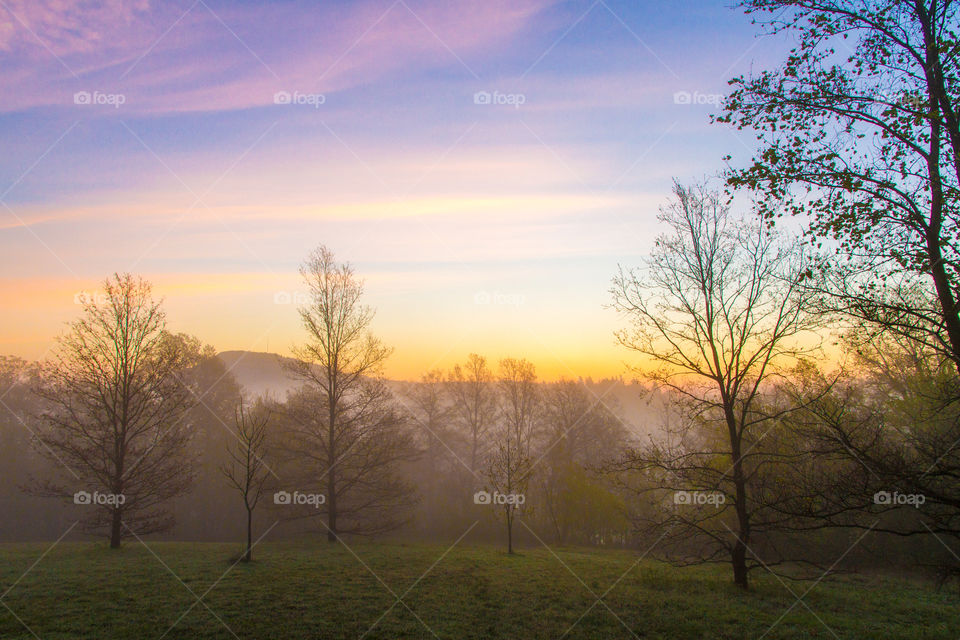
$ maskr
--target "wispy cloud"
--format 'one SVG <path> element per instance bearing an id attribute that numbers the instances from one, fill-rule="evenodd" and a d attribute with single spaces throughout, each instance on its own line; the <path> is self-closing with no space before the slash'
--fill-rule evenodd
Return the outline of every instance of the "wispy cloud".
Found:
<path id="1" fill-rule="evenodd" d="M 471 74 L 465 59 L 493 52 L 526 26 L 551 0 L 494 0 L 447 3 L 442 0 L 344 3 L 283 2 L 267 6 L 227 5 L 204 0 L 176 3 L 114 0 L 99 3 L 62 0 L 7 0 L 0 12 L 0 51 L 5 70 L 1 88 L 6 97 L 0 107 L 6 110 L 68 104 L 74 92 L 82 89 L 125 94 L 127 112 L 153 113 L 242 109 L 272 104 L 277 90 L 334 93 L 371 82 L 385 75 L 408 71 L 415 75 L 428 68 L 450 67 Z"/>

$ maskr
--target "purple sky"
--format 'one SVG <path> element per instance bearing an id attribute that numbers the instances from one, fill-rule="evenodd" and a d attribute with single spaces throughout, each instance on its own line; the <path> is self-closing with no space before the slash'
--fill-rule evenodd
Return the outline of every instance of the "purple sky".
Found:
<path id="1" fill-rule="evenodd" d="M 531 358 L 545 377 L 620 374 L 628 355 L 614 346 L 612 332 L 621 322 L 608 308 L 607 288 L 618 263 L 638 264 L 656 234 L 656 215 L 675 178 L 688 182 L 720 171 L 727 152 L 740 164 L 749 159 L 753 138 L 708 122 L 730 76 L 778 64 L 788 43 L 758 36 L 760 30 L 724 2 L 551 2 L 546 0 L 294 2 L 0 0 L 0 126 L 5 145 L 0 167 L 1 352 L 39 359 L 78 309 L 73 299 L 115 271 L 134 271 L 153 281 L 166 302 L 172 328 L 194 334 L 218 348 L 286 351 L 301 337 L 293 304 L 302 290 L 295 270 L 310 249 L 323 242 L 367 279 L 367 302 L 379 309 L 375 330 L 397 350 L 387 373 L 408 379 L 433 366 L 447 367 L 470 352 Z"/>

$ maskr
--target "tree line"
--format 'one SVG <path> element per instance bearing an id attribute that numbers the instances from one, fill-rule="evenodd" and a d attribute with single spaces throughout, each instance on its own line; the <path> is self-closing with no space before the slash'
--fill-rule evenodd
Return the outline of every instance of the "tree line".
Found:
<path id="1" fill-rule="evenodd" d="M 192 337 L 169 333 L 161 303 L 153 298 L 149 283 L 130 274 L 116 274 L 104 283 L 103 294 L 84 299 L 81 315 L 58 340 L 51 357 L 38 364 L 4 358 L 3 379 L 7 423 L 3 434 L 16 438 L 5 454 L 33 458 L 33 464 L 13 461 L 12 467 L 25 471 L 16 483 L 29 495 L 56 498 L 76 504 L 82 529 L 106 536 L 114 549 L 125 540 L 171 531 L 177 518 L 243 520 L 246 540 L 241 559 L 250 561 L 256 539 L 281 521 L 299 532 L 321 532 L 333 543 L 345 536 L 368 536 L 403 530 L 427 535 L 503 528 L 508 552 L 513 552 L 517 517 L 525 513 L 552 541 L 623 545 L 630 535 L 622 497 L 598 466 L 621 449 L 631 436 L 619 418 L 588 386 L 579 381 L 539 382 L 532 362 L 506 357 L 494 365 L 475 353 L 449 371 L 431 370 L 417 382 L 398 385 L 383 379 L 382 367 L 391 351 L 369 331 L 374 312 L 362 303 L 363 284 L 349 264 L 338 262 L 330 250 L 321 246 L 305 260 L 301 273 L 310 290 L 310 302 L 298 310 L 308 339 L 295 349 L 295 357 L 281 359 L 285 372 L 299 384 L 284 397 L 248 397 L 210 347 Z"/>
<path id="2" fill-rule="evenodd" d="M 371 333 L 373 311 L 362 303 L 362 281 L 325 246 L 309 255 L 301 270 L 310 299 L 299 311 L 306 337 L 284 366 L 301 385 L 285 398 L 246 398 L 208 348 L 192 337 L 170 333 L 145 281 L 121 274 L 105 282 L 105 300 L 87 303 L 50 360 L 37 366 L 5 358 L 2 372 L 7 420 L 22 430 L 3 435 L 24 466 L 59 472 L 27 487 L 30 492 L 76 500 L 77 486 L 91 504 L 83 525 L 108 535 L 111 543 L 168 529 L 176 501 L 199 475 L 199 491 L 228 486 L 246 531 L 245 560 L 270 520 L 293 522 L 337 542 L 341 537 L 403 531 L 457 537 L 477 527 L 500 535 L 511 553 L 518 533 L 538 542 L 631 546 L 674 563 L 725 562 L 741 589 L 757 569 L 812 579 L 862 562 L 931 565 L 946 575 L 960 572 L 960 319 L 958 58 L 956 4 L 940 0 L 884 1 L 747 0 L 740 5 L 770 32 L 791 34 L 797 43 L 778 68 L 735 78 L 715 122 L 755 134 L 760 149 L 746 167 L 729 166 L 714 183 L 676 185 L 660 216 L 664 230 L 641 265 L 622 267 L 611 282 L 611 307 L 622 315 L 621 346 L 634 354 L 647 396 L 663 402 L 658 433 L 644 440 L 625 427 L 616 407 L 579 381 L 540 382 L 532 362 L 510 357 L 493 364 L 475 353 L 449 371 L 434 370 L 399 390 L 382 378 L 390 349 Z M 198 502 L 212 512 L 223 505 L 209 492 Z M 256 533 L 254 512 L 270 512 Z M 24 431 L 31 434 L 34 454 L 26 454 Z M 196 458 L 217 450 L 216 465 Z"/>

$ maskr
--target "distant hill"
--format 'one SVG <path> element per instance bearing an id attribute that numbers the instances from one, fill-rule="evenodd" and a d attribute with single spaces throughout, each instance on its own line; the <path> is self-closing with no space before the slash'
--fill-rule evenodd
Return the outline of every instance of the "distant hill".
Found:
<path id="1" fill-rule="evenodd" d="M 219 359 L 247 393 L 253 396 L 268 394 L 278 399 L 283 399 L 289 391 L 295 389 L 300 383 L 283 368 L 282 363 L 291 359 L 272 353 L 245 351 L 226 351 L 218 354 Z"/>
<path id="2" fill-rule="evenodd" d="M 588 379 L 583 383 L 598 398 L 612 410 L 619 414 L 631 432 L 640 437 L 659 431 L 663 412 L 662 399 L 658 393 L 646 394 L 643 386 L 624 382 L 620 380 L 609 380 L 593 381 Z M 287 393 L 300 385 L 300 381 L 290 375 L 283 365 L 289 358 L 272 353 L 245 351 L 224 351 L 217 356 L 247 393 L 253 396 L 268 394 L 277 399 L 285 398 Z M 388 381 L 388 385 L 396 392 L 401 392 L 406 383 L 397 381 Z"/>

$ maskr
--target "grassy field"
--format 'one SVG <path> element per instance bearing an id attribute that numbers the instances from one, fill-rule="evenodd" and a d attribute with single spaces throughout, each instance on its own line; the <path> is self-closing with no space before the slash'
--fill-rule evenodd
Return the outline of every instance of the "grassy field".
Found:
<path id="1" fill-rule="evenodd" d="M 960 637 L 960 600 L 952 588 L 936 594 L 929 586 L 869 578 L 852 578 L 816 584 L 800 603 L 774 576 L 757 576 L 755 591 L 742 595 L 730 585 L 726 567 L 675 569 L 625 552 L 534 549 L 510 557 L 498 548 L 469 546 L 453 548 L 432 545 L 358 544 L 347 548 L 320 543 L 264 543 L 257 547 L 254 564 L 232 564 L 237 545 L 131 542 L 117 552 L 100 544 L 60 543 L 37 563 L 49 544 L 0 544 L 0 607 L 0 638 L 78 639 L 209 638 L 275 639 L 342 638 L 396 639 L 401 638 L 607 639 L 832 638 L 953 639 Z M 794 583 L 788 586 L 799 596 L 812 584 Z"/>

